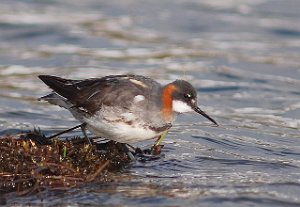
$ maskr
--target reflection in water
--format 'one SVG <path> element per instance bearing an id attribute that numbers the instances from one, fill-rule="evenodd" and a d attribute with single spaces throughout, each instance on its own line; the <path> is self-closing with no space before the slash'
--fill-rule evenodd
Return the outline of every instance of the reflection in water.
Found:
<path id="1" fill-rule="evenodd" d="M 49 90 L 36 77 L 40 74 L 49 74 L 77 79 L 115 74 L 134 73 L 149 76 L 163 83 L 179 78 L 184 78 L 197 87 L 200 107 L 217 120 L 221 127 L 214 127 L 205 119 L 196 115 L 179 117 L 165 141 L 164 156 L 159 160 L 144 162 L 137 162 L 115 175 L 115 179 L 110 184 L 94 184 L 65 192 L 45 192 L 43 203 L 58 204 L 117 205 L 170 205 L 177 206 L 188 205 L 192 206 L 205 205 L 240 206 L 246 204 L 272 206 L 296 206 L 300 204 L 300 188 L 299 184 L 300 166 L 299 160 L 300 98 L 300 64 L 299 57 L 300 39 L 298 2 L 289 0 L 283 1 L 257 0 L 234 1 L 230 0 L 181 1 L 118 1 L 100 2 L 96 0 L 78 1 L 11 1 L 5 0 L 1 3 L 0 14 L 0 135 L 9 134 L 31 129 L 36 125 L 48 134 L 78 124 L 68 112 L 59 108 L 35 100 Z M 37 196 L 17 198 L 8 197 L 8 203 L 39 203 L 41 199 Z M 137 144 L 143 146 L 152 142 Z"/>

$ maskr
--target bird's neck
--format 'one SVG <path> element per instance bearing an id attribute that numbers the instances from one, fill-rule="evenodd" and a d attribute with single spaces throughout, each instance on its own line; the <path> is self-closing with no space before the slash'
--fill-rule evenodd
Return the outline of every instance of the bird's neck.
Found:
<path id="1" fill-rule="evenodd" d="M 173 119 L 173 112 L 172 107 L 173 107 L 172 103 L 173 99 L 172 98 L 172 94 L 176 89 L 175 85 L 169 84 L 163 88 L 162 95 L 162 107 L 161 111 L 163 116 L 165 120 L 166 121 L 171 122 Z"/>

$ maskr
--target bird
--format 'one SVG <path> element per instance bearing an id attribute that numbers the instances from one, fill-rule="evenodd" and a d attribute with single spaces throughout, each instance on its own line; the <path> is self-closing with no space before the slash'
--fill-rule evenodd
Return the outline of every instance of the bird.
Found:
<path id="1" fill-rule="evenodd" d="M 188 81 L 182 80 L 176 80 L 170 83 L 163 85 L 148 77 L 130 74 L 131 75 L 111 75 L 98 78 L 92 78 L 80 80 L 67 79 L 59 77 L 47 75 L 39 75 L 38 77 L 49 87 L 53 90 L 51 93 L 40 98 L 40 99 L 69 110 L 76 120 L 82 123 L 80 126 L 85 134 L 85 129 L 97 136 L 125 144 L 134 144 L 146 140 L 158 138 L 168 131 L 172 126 L 177 116 L 182 113 L 195 112 L 202 115 L 213 123 L 218 126 L 217 122 L 198 107 L 197 102 L 197 93 L 194 87 Z"/>

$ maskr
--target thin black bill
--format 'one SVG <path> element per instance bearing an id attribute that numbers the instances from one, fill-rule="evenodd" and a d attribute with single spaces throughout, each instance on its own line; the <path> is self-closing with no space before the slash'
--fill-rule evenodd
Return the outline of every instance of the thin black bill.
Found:
<path id="1" fill-rule="evenodd" d="M 217 126 L 219 126 L 215 120 L 209 116 L 203 111 L 198 107 L 196 107 L 195 106 L 194 111 L 200 114 L 212 122 Z"/>

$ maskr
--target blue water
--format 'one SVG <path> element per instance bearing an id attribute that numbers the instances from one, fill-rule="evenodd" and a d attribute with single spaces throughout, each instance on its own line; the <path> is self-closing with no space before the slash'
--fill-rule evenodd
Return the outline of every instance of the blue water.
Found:
<path id="1" fill-rule="evenodd" d="M 123 171 L 114 175 L 114 181 L 104 184 L 95 183 L 65 192 L 44 192 L 33 196 L 21 197 L 7 196 L 7 204 L 38 204 L 48 206 L 66 205 L 137 206 L 300 206 L 300 36 L 300 1 L 294 0 L 204 0 L 200 1 L 192 0 L 139 1 L 58 0 L 36 1 L 1 0 L 0 12 L 0 135 L 13 134 L 39 126 L 47 135 L 78 124 L 66 110 L 36 100 L 50 91 L 36 76 L 40 74 L 49 74 L 78 79 L 115 74 L 135 73 L 152 77 L 162 83 L 166 83 L 182 77 L 191 82 L 197 89 L 199 106 L 220 123 L 221 127 L 214 127 L 202 117 L 193 114 L 180 116 L 165 141 L 162 158 L 154 161 L 144 162 L 137 162 Z M 153 142 L 137 144 L 142 147 Z"/>

